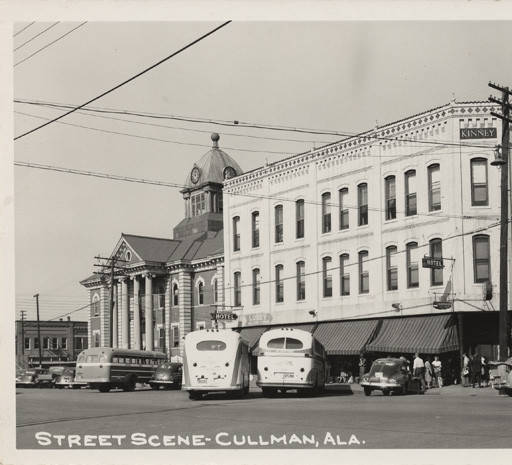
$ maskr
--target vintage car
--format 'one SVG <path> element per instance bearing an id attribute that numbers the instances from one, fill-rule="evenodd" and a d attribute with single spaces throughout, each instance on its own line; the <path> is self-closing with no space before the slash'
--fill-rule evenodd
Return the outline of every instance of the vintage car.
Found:
<path id="1" fill-rule="evenodd" d="M 66 367 L 62 372 L 62 373 L 55 378 L 55 387 L 60 389 L 65 388 L 79 389 L 82 387 L 86 387 L 88 383 L 80 382 L 75 380 L 75 368 L 71 367 Z"/>
<path id="2" fill-rule="evenodd" d="M 32 368 L 25 371 L 16 377 L 16 387 L 37 387 L 42 388 L 46 387 L 53 388 L 53 377 L 48 371 L 41 368 Z"/>
<path id="3" fill-rule="evenodd" d="M 419 394 L 423 393 L 420 380 L 411 375 L 407 361 L 400 358 L 382 358 L 374 361 L 369 372 L 362 376 L 360 383 L 363 388 L 365 396 L 369 396 L 373 390 L 380 390 L 383 395 L 396 394 L 400 394 L 404 395 L 411 391 Z"/>
<path id="4" fill-rule="evenodd" d="M 182 381 L 182 364 L 180 363 L 166 362 L 158 366 L 153 376 L 149 381 L 149 383 L 152 389 L 157 390 L 161 388 L 168 389 L 181 389 Z"/>
<path id="5" fill-rule="evenodd" d="M 491 384 L 495 389 L 502 390 L 510 396 L 512 396 L 512 357 L 511 357 L 505 361 L 493 361 L 489 362 L 490 371 L 489 375 Z"/>

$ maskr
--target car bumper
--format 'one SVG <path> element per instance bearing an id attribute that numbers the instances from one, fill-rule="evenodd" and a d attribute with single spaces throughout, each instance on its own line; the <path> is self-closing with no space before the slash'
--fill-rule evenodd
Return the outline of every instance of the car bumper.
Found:
<path id="1" fill-rule="evenodd" d="M 300 389 L 305 388 L 305 389 L 314 387 L 314 383 L 292 382 L 261 382 L 257 381 L 256 383 L 258 387 L 262 388 L 266 387 L 273 388 L 281 388 Z"/>
<path id="2" fill-rule="evenodd" d="M 402 388 L 403 385 L 399 384 L 382 382 L 376 383 L 366 382 L 362 382 L 359 384 L 363 387 L 369 387 L 377 389 L 398 389 Z"/>
<path id="3" fill-rule="evenodd" d="M 184 386 L 182 389 L 186 391 L 206 391 L 210 392 L 219 391 L 217 392 L 232 391 L 239 390 L 243 387 L 241 385 L 227 386 L 209 386 L 200 385 L 196 386 Z"/>
<path id="4" fill-rule="evenodd" d="M 161 386 L 168 385 L 177 385 L 180 383 L 176 381 L 164 380 L 150 380 L 149 379 L 148 384 L 153 385 L 163 385 Z"/>

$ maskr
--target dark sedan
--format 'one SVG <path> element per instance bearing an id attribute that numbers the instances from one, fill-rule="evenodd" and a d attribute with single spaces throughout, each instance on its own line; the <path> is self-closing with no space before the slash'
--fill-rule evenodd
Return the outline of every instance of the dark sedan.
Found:
<path id="1" fill-rule="evenodd" d="M 369 372 L 362 377 L 360 383 L 363 388 L 365 395 L 369 396 L 373 390 L 380 390 L 383 395 L 396 394 L 406 394 L 409 392 L 422 393 L 421 384 L 418 379 L 412 377 L 406 361 L 399 358 L 382 358 L 374 361 Z"/>
<path id="2" fill-rule="evenodd" d="M 151 388 L 157 390 L 161 388 L 168 389 L 181 389 L 182 381 L 182 363 L 165 362 L 158 367 L 155 372 L 153 376 L 149 381 Z"/>

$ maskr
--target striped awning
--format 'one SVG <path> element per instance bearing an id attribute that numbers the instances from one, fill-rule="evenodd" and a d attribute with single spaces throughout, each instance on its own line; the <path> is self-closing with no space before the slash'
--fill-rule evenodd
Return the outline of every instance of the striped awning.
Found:
<path id="1" fill-rule="evenodd" d="M 454 314 L 442 314 L 438 315 L 427 315 L 384 319 L 382 323 L 382 327 L 373 341 L 367 346 L 367 350 L 373 352 L 408 353 L 420 352 L 418 353 L 436 354 L 458 350 L 459 346 L 458 341 L 457 322 Z"/>
<path id="2" fill-rule="evenodd" d="M 261 326 L 257 327 L 242 328 L 240 332 L 240 336 L 248 342 L 251 352 L 255 346 L 257 346 L 259 339 L 264 332 L 268 329 L 268 326 Z"/>
<path id="3" fill-rule="evenodd" d="M 323 345 L 328 355 L 356 355 L 360 353 L 375 334 L 378 324 L 378 320 L 350 320 L 348 321 L 340 321 L 319 323 L 314 335 Z"/>

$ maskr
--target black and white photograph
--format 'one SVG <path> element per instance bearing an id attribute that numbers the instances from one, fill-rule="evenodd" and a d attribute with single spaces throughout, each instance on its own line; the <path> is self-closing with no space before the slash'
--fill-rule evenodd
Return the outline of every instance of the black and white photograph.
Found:
<path id="1" fill-rule="evenodd" d="M 510 126 L 512 122 L 512 10 L 488 1 L 488 14 L 477 15 L 474 2 L 450 2 L 451 16 L 440 12 L 442 2 L 417 2 L 433 15 L 415 15 L 412 5 L 383 1 L 369 17 L 350 2 L 328 2 L 324 11 L 289 1 L 287 12 L 215 7 L 215 2 L 174 15 L 169 2 L 134 2 L 141 13 L 101 13 L 93 8 L 22 11 L 17 7 L 1 26 L 6 84 L 2 92 L 2 197 L 1 201 L 2 333 L 2 463 L 369 463 L 509 463 L 512 459 L 512 171 Z M 464 3 L 472 17 L 455 13 Z"/>

